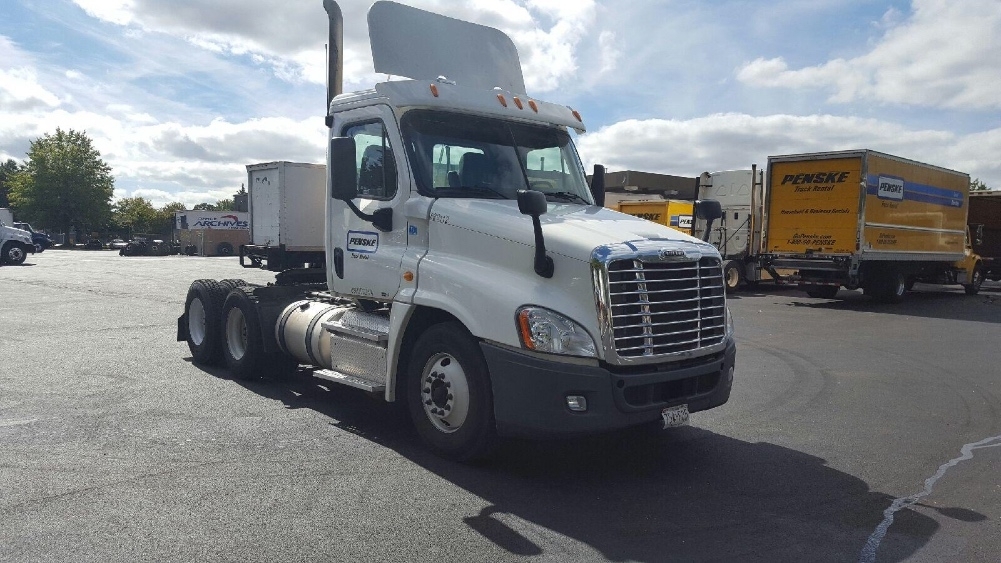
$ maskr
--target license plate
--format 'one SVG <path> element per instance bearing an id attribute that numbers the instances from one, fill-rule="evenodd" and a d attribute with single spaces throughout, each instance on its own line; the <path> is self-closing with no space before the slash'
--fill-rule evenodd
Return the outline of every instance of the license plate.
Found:
<path id="1" fill-rule="evenodd" d="M 663 409 L 661 413 L 663 421 L 664 429 L 686 425 L 688 423 L 690 415 L 687 404 L 680 405 Z"/>

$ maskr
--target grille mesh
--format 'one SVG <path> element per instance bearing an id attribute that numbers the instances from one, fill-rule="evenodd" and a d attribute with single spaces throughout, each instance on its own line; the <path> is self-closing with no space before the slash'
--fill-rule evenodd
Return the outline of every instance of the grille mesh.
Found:
<path id="1" fill-rule="evenodd" d="M 725 337 L 725 299 L 721 263 L 715 258 L 703 258 L 698 261 L 664 262 L 646 262 L 638 259 L 616 260 L 607 265 L 615 348 L 619 357 L 642 357 L 691 351 L 722 343 Z"/>

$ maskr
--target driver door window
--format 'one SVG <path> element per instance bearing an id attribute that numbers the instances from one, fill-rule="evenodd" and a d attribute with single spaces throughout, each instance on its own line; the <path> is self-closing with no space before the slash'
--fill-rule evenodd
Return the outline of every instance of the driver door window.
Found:
<path id="1" fill-rule="evenodd" d="M 395 160 L 384 125 L 380 122 L 369 122 L 348 127 L 345 132 L 345 136 L 354 138 L 356 145 L 356 160 L 359 197 L 380 200 L 388 200 L 393 198 L 397 191 L 397 173 Z"/>

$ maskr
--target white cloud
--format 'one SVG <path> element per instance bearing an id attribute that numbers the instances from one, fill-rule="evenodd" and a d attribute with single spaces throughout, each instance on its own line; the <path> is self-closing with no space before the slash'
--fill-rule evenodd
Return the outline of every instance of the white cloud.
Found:
<path id="1" fill-rule="evenodd" d="M 973 177 L 979 177 L 993 187 L 1001 187 L 1001 164 L 995 156 L 1001 152 L 1001 128 L 965 136 L 946 131 L 927 129 L 911 129 L 896 123 L 878 120 L 826 115 L 793 116 L 780 114 L 758 117 L 742 114 L 719 114 L 690 120 L 625 120 L 581 136 L 579 140 L 579 149 L 589 171 L 594 162 L 603 164 L 610 170 L 638 170 L 694 177 L 704 171 L 749 168 L 752 163 L 764 166 L 769 155 L 869 148 L 967 172 Z"/>
<path id="2" fill-rule="evenodd" d="M 25 68 L 6 69 L 0 69 L 0 107 L 8 111 L 25 111 L 54 108 L 60 105 L 58 97 L 39 84 L 36 74 L 33 70 Z"/>
<path id="3" fill-rule="evenodd" d="M 215 53 L 225 53 L 236 56 L 249 55 L 259 64 L 271 68 L 278 78 L 292 83 L 303 81 L 319 84 L 325 83 L 325 59 L 323 47 L 327 39 L 327 18 L 319 2 L 286 2 L 279 7 L 269 0 L 179 0 L 168 2 L 157 0 L 72 0 L 93 17 L 128 28 L 132 32 L 157 32 L 179 37 L 200 48 Z M 528 88 L 534 92 L 552 91 L 576 76 L 578 65 L 574 50 L 595 20 L 594 0 L 581 0 L 571 4 L 555 0 L 473 0 L 460 5 L 439 0 L 421 0 L 411 3 L 416 7 L 498 28 L 512 37 L 519 49 Z M 383 78 L 373 73 L 367 31 L 367 3 L 341 2 L 344 19 L 344 61 L 346 86 L 366 88 Z"/>
<path id="4" fill-rule="evenodd" d="M 930 107 L 995 109 L 1001 107 L 1001 59 L 998 55 L 997 37 L 1001 36 L 1001 3 L 996 0 L 914 0 L 911 17 L 898 23 L 899 14 L 891 9 L 885 13 L 879 25 L 888 29 L 868 53 L 849 59 L 838 58 L 819 65 L 791 70 L 783 58 L 758 58 L 738 69 L 737 78 L 743 82 L 758 87 L 782 87 L 796 89 L 824 89 L 832 91 L 829 101 L 839 103 L 870 100 L 880 102 Z"/>

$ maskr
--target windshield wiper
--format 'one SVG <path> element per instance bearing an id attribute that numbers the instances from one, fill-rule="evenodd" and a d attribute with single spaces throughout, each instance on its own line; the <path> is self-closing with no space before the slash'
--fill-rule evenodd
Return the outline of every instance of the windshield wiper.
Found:
<path id="1" fill-rule="evenodd" d="M 586 205 L 590 205 L 590 202 L 578 194 L 566 191 L 561 191 L 557 192 L 544 192 L 547 198 L 550 197 L 561 199 L 565 201 L 578 202 Z"/>

